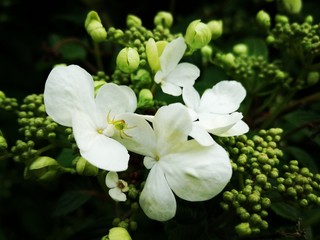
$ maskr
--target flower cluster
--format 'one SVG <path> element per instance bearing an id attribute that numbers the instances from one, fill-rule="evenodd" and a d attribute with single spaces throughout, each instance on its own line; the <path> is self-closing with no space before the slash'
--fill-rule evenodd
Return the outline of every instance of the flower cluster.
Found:
<path id="1" fill-rule="evenodd" d="M 93 77 L 84 69 L 76 65 L 59 65 L 54 67 L 50 73 L 45 84 L 44 97 L 45 109 L 47 113 L 55 122 L 72 129 L 75 141 L 79 149 L 81 157 L 97 168 L 109 172 L 106 176 L 106 185 L 110 188 L 109 195 L 116 201 L 125 201 L 128 190 L 128 184 L 123 180 L 119 179 L 118 173 L 128 170 L 131 153 L 140 155 L 143 159 L 143 164 L 149 173 L 139 197 L 140 206 L 148 217 L 160 221 L 166 221 L 174 217 L 177 209 L 176 197 L 189 201 L 204 201 L 212 198 L 221 192 L 229 181 L 232 175 L 232 169 L 228 154 L 225 149 L 215 142 L 212 135 L 223 136 L 236 136 L 246 133 L 249 129 L 246 123 L 242 121 L 243 115 L 237 111 L 246 95 L 246 89 L 237 81 L 223 81 L 208 89 L 201 96 L 194 87 L 195 80 L 199 77 L 200 71 L 196 66 L 190 63 L 179 63 L 185 53 L 187 46 L 183 37 L 178 37 L 170 42 L 166 43 L 161 54 L 153 54 L 152 49 L 156 49 L 155 41 L 151 38 L 147 43 L 147 52 L 150 65 L 157 62 L 154 73 L 154 83 L 160 85 L 163 92 L 175 96 L 182 96 L 183 102 L 178 101 L 158 108 L 154 115 L 145 115 L 136 112 L 138 101 L 135 93 L 129 86 L 106 82 L 95 88 Z"/>

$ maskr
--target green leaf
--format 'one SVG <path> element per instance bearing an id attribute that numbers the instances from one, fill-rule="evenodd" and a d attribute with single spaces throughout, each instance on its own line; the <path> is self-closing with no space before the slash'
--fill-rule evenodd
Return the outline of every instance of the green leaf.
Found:
<path id="1" fill-rule="evenodd" d="M 85 60 L 86 58 L 86 52 L 84 48 L 78 44 L 71 43 L 63 45 L 60 49 L 60 51 L 64 59 L 69 60 L 67 61 Z"/>
<path id="2" fill-rule="evenodd" d="M 286 219 L 288 219 L 294 221 L 298 221 L 301 217 L 301 213 L 300 209 L 294 207 L 284 202 L 280 202 L 278 203 L 272 203 L 271 208 L 276 214 Z"/>
<path id="3" fill-rule="evenodd" d="M 285 152 L 291 155 L 293 159 L 300 161 L 298 162 L 302 164 L 302 166 L 309 168 L 312 172 L 318 172 L 318 167 L 316 163 L 312 157 L 309 153 L 305 151 L 301 148 L 293 146 L 288 146 L 285 148 Z"/>
<path id="4" fill-rule="evenodd" d="M 251 56 L 261 56 L 265 59 L 267 60 L 268 58 L 268 49 L 266 44 L 265 41 L 259 38 L 246 38 L 240 41 L 248 46 L 248 55 Z"/>
<path id="5" fill-rule="evenodd" d="M 62 149 L 61 153 L 57 156 L 56 160 L 64 167 L 73 167 L 72 162 L 77 156 L 75 155 L 73 150 L 69 148 L 66 148 Z"/>
<path id="6" fill-rule="evenodd" d="M 60 197 L 57 203 L 55 210 L 53 211 L 53 215 L 56 216 L 63 216 L 77 209 L 85 203 L 92 197 L 88 194 L 83 191 L 79 190 L 74 190 L 65 193 Z"/>

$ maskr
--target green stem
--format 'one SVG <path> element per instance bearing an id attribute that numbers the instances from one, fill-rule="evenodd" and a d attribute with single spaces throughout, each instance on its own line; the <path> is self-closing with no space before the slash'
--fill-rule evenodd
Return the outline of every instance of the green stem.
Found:
<path id="1" fill-rule="evenodd" d="M 97 42 L 93 42 L 94 52 L 95 57 L 97 65 L 99 71 L 103 71 L 103 66 L 102 59 L 101 57 L 99 44 Z"/>
<path id="2" fill-rule="evenodd" d="M 3 160 L 4 160 L 13 156 L 13 154 L 9 153 L 7 153 L 1 156 L 0 157 L 0 161 Z"/>

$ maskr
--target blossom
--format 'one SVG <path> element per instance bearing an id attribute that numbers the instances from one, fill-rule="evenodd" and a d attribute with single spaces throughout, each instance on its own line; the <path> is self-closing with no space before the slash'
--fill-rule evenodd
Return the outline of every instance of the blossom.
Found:
<path id="1" fill-rule="evenodd" d="M 167 44 L 162 53 L 160 57 L 160 70 L 156 72 L 154 79 L 156 83 L 160 84 L 163 92 L 174 96 L 178 96 L 182 94 L 181 88 L 187 86 L 193 86 L 196 79 L 200 76 L 200 71 L 198 67 L 192 64 L 188 63 L 179 63 L 185 52 L 186 48 L 186 44 L 183 37 L 180 37 Z"/>
<path id="2" fill-rule="evenodd" d="M 137 100 L 133 90 L 126 86 L 119 86 L 112 83 L 108 83 L 100 87 L 97 92 L 96 96 L 94 96 L 94 83 L 91 75 L 82 68 L 76 65 L 68 66 L 56 66 L 50 73 L 45 84 L 44 95 L 44 100 L 46 111 L 52 119 L 63 126 L 72 127 L 75 139 L 81 155 L 84 158 L 93 165 L 101 169 L 112 171 L 121 171 L 126 170 L 128 166 L 129 156 L 127 149 L 121 144 L 112 137 L 118 135 L 125 136 L 125 130 L 129 127 L 124 119 L 118 117 L 123 113 L 129 112 L 133 113 L 136 110 Z"/>
<path id="3" fill-rule="evenodd" d="M 229 136 L 236 136 L 248 132 L 249 128 L 247 124 L 242 120 L 243 116 L 242 113 L 236 111 L 240 106 L 246 95 L 246 90 L 238 81 L 229 81 L 225 80 L 218 83 L 211 88 L 206 90 L 201 97 L 194 87 L 187 87 L 183 89 L 183 101 L 188 108 L 191 116 L 194 122 L 192 131 L 190 135 L 204 145 L 211 145 L 213 140 L 211 140 L 208 133 L 224 137 Z"/>
<path id="4" fill-rule="evenodd" d="M 207 200 L 215 196 L 221 192 L 231 178 L 232 170 L 229 158 L 225 150 L 219 144 L 213 144 L 209 146 L 203 146 L 194 140 L 188 140 L 188 135 L 192 128 L 192 120 L 186 107 L 180 103 L 175 103 L 170 105 L 161 107 L 152 119 L 152 126 L 145 120 L 129 124 L 137 124 L 137 128 L 128 129 L 128 134 L 134 136 L 132 139 L 119 139 L 130 151 L 135 152 L 144 156 L 144 164 L 146 168 L 150 170 L 139 199 L 140 206 L 148 217 L 160 221 L 165 221 L 174 217 L 176 210 L 176 202 L 175 195 L 187 201 L 202 201 Z M 139 133 L 140 138 L 136 137 Z"/>
<path id="5" fill-rule="evenodd" d="M 116 201 L 126 201 L 127 198 L 124 192 L 126 192 L 129 190 L 127 182 L 118 178 L 118 176 L 117 172 L 108 172 L 107 176 L 106 174 L 105 182 L 108 188 L 110 188 L 110 190 L 108 192 L 111 198 Z"/>

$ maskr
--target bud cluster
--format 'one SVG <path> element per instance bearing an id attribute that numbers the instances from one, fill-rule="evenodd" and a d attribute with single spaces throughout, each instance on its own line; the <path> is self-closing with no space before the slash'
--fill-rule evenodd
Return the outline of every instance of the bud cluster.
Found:
<path id="1" fill-rule="evenodd" d="M 34 140 L 37 139 L 54 139 L 56 136 L 56 132 L 59 125 L 53 121 L 45 112 L 45 107 L 43 101 L 43 94 L 36 95 L 35 93 L 24 98 L 23 102 L 20 107 L 18 113 L 18 122 L 20 126 L 19 131 L 24 134 L 25 138 Z"/>
<path id="2" fill-rule="evenodd" d="M 245 135 L 235 137 L 223 138 L 219 139 L 228 152 L 230 156 L 235 177 L 232 179 L 238 179 L 239 186 L 232 189 L 227 190 L 223 192 L 223 200 L 221 203 L 222 208 L 226 210 L 232 210 L 240 219 L 240 223 L 235 227 L 235 231 L 241 236 L 245 235 L 256 234 L 262 230 L 267 229 L 269 224 L 266 219 L 268 215 L 268 209 L 271 204 L 271 200 L 268 194 L 273 188 L 272 184 L 279 175 L 278 165 L 279 165 L 279 158 L 282 157 L 282 151 L 278 148 L 278 144 L 281 138 L 282 129 L 275 128 L 267 130 L 260 130 L 257 134 L 250 138 Z"/>
<path id="3" fill-rule="evenodd" d="M 277 178 L 277 189 L 280 194 L 289 201 L 293 201 L 299 204 L 300 207 L 320 206 L 320 173 L 315 174 L 310 171 L 307 167 L 303 167 L 299 166 L 299 162 L 296 160 L 292 160 L 287 164 L 283 165 L 282 168 L 284 172 L 282 176 Z"/>
<path id="4" fill-rule="evenodd" d="M 308 56 L 310 57 L 319 55 L 320 51 L 320 37 L 319 24 L 312 24 L 312 19 L 307 17 L 303 23 L 299 23 L 295 22 L 291 23 L 287 17 L 278 15 L 275 19 L 276 23 L 274 27 L 267 38 L 267 42 L 277 48 L 283 48 L 287 50 L 291 54 L 297 55 L 302 54 L 306 57 Z"/>
<path id="5" fill-rule="evenodd" d="M 4 109 L 6 111 L 14 111 L 18 108 L 18 104 L 17 99 L 13 98 L 6 97 L 5 93 L 2 91 L 0 91 L 0 109 Z"/>

